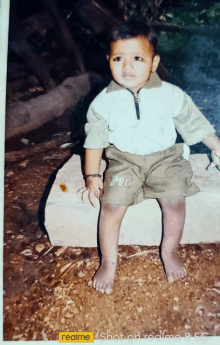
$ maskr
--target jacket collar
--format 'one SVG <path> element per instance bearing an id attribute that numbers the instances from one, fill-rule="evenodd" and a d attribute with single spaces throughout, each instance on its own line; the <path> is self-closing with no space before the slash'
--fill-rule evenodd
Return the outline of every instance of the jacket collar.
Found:
<path id="1" fill-rule="evenodd" d="M 141 88 L 144 89 L 148 89 L 160 87 L 162 85 L 162 81 L 161 80 L 156 72 L 152 73 L 151 73 L 149 81 Z M 107 93 L 115 91 L 123 90 L 127 90 L 126 88 L 118 84 L 113 80 L 112 80 L 108 86 L 106 92 Z"/>

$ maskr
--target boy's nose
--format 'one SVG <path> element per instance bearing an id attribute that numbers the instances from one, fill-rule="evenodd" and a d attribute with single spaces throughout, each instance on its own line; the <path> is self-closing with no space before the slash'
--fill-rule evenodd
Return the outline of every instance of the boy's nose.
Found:
<path id="1" fill-rule="evenodd" d="M 133 68 L 133 64 L 132 60 L 125 60 L 124 63 L 123 67 L 124 69 L 128 69 Z"/>

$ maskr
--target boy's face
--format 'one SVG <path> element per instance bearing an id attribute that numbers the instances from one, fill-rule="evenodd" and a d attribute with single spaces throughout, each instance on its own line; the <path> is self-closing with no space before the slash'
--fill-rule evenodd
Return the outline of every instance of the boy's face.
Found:
<path id="1" fill-rule="evenodd" d="M 160 59 L 159 55 L 153 56 L 153 48 L 147 39 L 143 36 L 139 36 L 131 39 L 124 40 L 120 40 L 111 43 L 110 50 L 110 56 L 106 56 L 109 61 L 111 73 L 114 80 L 119 84 L 125 87 L 133 92 L 137 92 L 149 79 L 151 72 L 155 72 L 158 66 Z"/>

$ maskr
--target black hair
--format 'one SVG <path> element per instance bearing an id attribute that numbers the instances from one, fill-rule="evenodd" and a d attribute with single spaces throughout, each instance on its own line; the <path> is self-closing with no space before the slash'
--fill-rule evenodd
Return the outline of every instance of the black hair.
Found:
<path id="1" fill-rule="evenodd" d="M 120 25 L 117 24 L 112 27 L 109 32 L 107 36 L 107 41 L 109 49 L 110 49 L 110 44 L 119 40 L 125 40 L 134 38 L 140 36 L 144 36 L 149 42 L 152 45 L 153 49 L 154 56 L 156 55 L 160 55 L 160 51 L 158 45 L 158 40 L 157 36 L 152 27 L 148 24 L 142 22 L 131 20 L 125 22 Z"/>

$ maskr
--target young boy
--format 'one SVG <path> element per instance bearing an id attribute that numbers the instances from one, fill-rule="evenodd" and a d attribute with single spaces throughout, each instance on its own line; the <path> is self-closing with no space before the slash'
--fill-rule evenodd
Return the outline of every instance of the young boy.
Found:
<path id="1" fill-rule="evenodd" d="M 149 25 L 127 22 L 119 27 L 113 28 L 109 36 L 110 48 L 108 59 L 113 80 L 95 99 L 90 106 L 87 116 L 88 122 L 85 127 L 87 137 L 84 145 L 86 149 L 85 160 L 86 188 L 91 204 L 94 205 L 95 196 L 100 199 L 102 205 L 99 226 L 99 235 L 101 254 L 101 264 L 93 279 L 93 287 L 103 293 L 112 293 L 116 270 L 118 251 L 118 240 L 121 223 L 128 207 L 149 198 L 155 198 L 161 207 L 163 216 L 163 239 L 161 247 L 161 256 L 167 279 L 171 282 L 186 275 L 186 271 L 178 255 L 178 248 L 183 231 L 185 216 L 185 197 L 195 194 L 200 190 L 191 180 L 192 174 L 190 163 L 183 158 L 183 144 L 175 144 L 176 138 L 175 127 L 189 146 L 201 141 L 210 149 L 213 161 L 216 166 L 220 167 L 220 141 L 212 127 L 192 101 L 190 97 L 177 87 L 166 82 L 162 82 L 156 72 L 160 59 L 157 43 L 157 37 Z M 109 163 L 105 177 L 104 186 L 99 172 L 101 159 L 104 147 Z"/>

